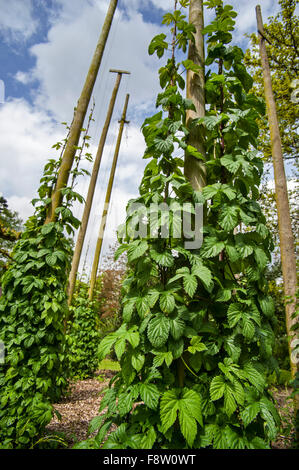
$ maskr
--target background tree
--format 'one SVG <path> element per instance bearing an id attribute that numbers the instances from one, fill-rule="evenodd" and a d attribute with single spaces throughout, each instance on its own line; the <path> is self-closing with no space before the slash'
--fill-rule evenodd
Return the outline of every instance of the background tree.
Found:
<path id="1" fill-rule="evenodd" d="M 277 17 L 270 17 L 266 26 L 259 26 L 260 41 L 267 45 L 267 52 L 271 75 L 272 86 L 275 100 L 280 131 L 283 157 L 286 175 L 291 179 L 298 168 L 298 137 L 297 133 L 298 123 L 298 101 L 297 97 L 298 79 L 298 47 L 299 43 L 298 20 L 295 11 L 298 0 L 279 0 L 281 9 Z M 285 295 L 295 297 L 296 283 L 295 251 L 293 237 L 296 241 L 297 229 L 298 207 L 296 203 L 296 196 L 298 196 L 298 185 L 293 186 L 296 181 L 292 181 L 292 190 L 289 186 L 289 203 L 282 193 L 283 174 L 283 168 L 277 166 L 280 153 L 273 144 L 277 139 L 272 140 L 272 147 L 271 149 L 270 134 L 268 120 L 260 120 L 260 127 L 262 131 L 259 149 L 262 153 L 264 160 L 270 163 L 273 159 L 275 174 L 275 189 L 269 186 L 269 177 L 264 181 L 261 199 L 267 215 L 268 225 L 275 236 L 276 248 L 272 258 L 274 271 L 280 271 L 279 265 L 282 258 L 282 266 Z M 251 37 L 251 48 L 247 51 L 245 59 L 255 79 L 255 92 L 263 97 L 264 91 L 264 79 L 262 71 L 262 63 L 258 49 L 259 38 L 254 33 Z M 295 308 L 290 302 L 286 302 L 286 325 L 290 336 L 290 326 L 294 323 L 293 314 Z M 294 376 L 296 367 L 291 360 L 291 368 Z M 276 281 L 278 286 L 282 282 L 279 276 Z M 273 113 L 268 110 L 269 120 Z M 289 348 L 291 353 L 291 340 L 289 340 Z M 292 228 L 290 220 L 292 216 Z M 290 213 L 288 217 L 288 209 Z"/>
<path id="2" fill-rule="evenodd" d="M 0 196 L 0 279 L 7 263 L 10 258 L 10 253 L 14 247 L 15 243 L 19 238 L 21 234 L 22 225 L 22 221 L 17 212 L 10 210 L 8 206 L 7 200 L 2 196 Z"/>
<path id="3" fill-rule="evenodd" d="M 299 58 L 298 54 L 299 44 L 299 17 L 294 13 L 299 0 L 279 0 L 281 11 L 274 17 L 268 18 L 268 24 L 264 25 L 268 42 L 266 42 L 268 55 L 271 71 L 272 84 L 274 93 L 279 121 L 282 144 L 288 179 L 292 179 L 294 184 L 288 188 L 293 232 L 296 240 L 298 240 L 298 178 L 297 180 L 299 142 L 298 137 L 298 119 L 299 103 L 297 91 L 299 87 L 298 79 L 299 67 Z M 268 185 L 271 167 L 268 165 L 268 171 L 264 174 L 260 201 L 264 209 L 268 225 L 274 237 L 275 249 L 275 261 L 279 256 L 279 240 L 277 228 L 277 220 L 274 188 Z M 253 90 L 256 95 L 264 98 L 264 89 L 257 33 L 250 36 L 251 40 L 250 48 L 246 51 L 244 61 L 249 68 L 254 80 Z M 269 128 L 267 119 L 261 119 L 259 123 L 260 129 L 260 142 L 259 149 L 265 162 L 272 164 Z"/>
<path id="4" fill-rule="evenodd" d="M 76 281 L 76 289 L 74 293 L 72 305 L 69 308 L 70 313 L 66 331 L 67 331 L 69 346 L 69 356 L 71 375 L 73 379 L 84 379 L 92 376 L 98 368 L 99 364 L 97 353 L 99 341 L 106 335 L 115 331 L 121 324 L 121 284 L 126 271 L 125 266 L 125 255 L 123 254 L 118 260 L 114 260 L 114 254 L 117 246 L 110 246 L 108 252 L 103 261 L 101 270 L 96 281 L 94 298 L 91 302 L 88 298 L 88 293 L 89 283 L 86 279 L 85 272 L 81 277 L 81 279 Z M 112 359 L 117 358 L 113 354 Z"/>
<path id="5" fill-rule="evenodd" d="M 269 17 L 267 24 L 264 25 L 267 41 L 267 50 L 271 71 L 272 84 L 276 102 L 285 161 L 290 161 L 298 166 L 299 141 L 298 138 L 298 121 L 299 101 L 295 90 L 299 88 L 298 78 L 299 70 L 299 19 L 295 12 L 299 0 L 279 0 L 280 12 L 274 17 Z M 250 37 L 251 41 L 250 48 L 246 51 L 245 58 L 245 63 L 249 68 L 254 80 L 254 90 L 257 95 L 264 97 L 261 63 L 258 47 L 258 36 L 254 32 Z M 260 124 L 261 133 L 260 136 L 260 144 L 259 148 L 262 152 L 265 160 L 271 163 L 271 149 L 268 123 L 267 119 L 261 119 Z"/>

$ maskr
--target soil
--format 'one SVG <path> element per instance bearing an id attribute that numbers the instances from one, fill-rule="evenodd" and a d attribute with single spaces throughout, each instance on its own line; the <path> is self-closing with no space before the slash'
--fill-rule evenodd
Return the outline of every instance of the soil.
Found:
<path id="1" fill-rule="evenodd" d="M 62 399 L 59 403 L 53 405 L 55 410 L 61 415 L 61 420 L 55 415 L 49 424 L 46 428 L 47 435 L 59 435 L 64 441 L 63 447 L 68 448 L 72 448 L 74 444 L 88 438 L 88 428 L 91 420 L 99 414 L 99 409 L 104 390 L 108 385 L 115 372 L 110 371 L 100 371 L 96 373 L 94 378 L 72 382 L 67 396 Z"/>
<path id="2" fill-rule="evenodd" d="M 279 435 L 277 437 L 276 441 L 272 443 L 272 448 L 277 449 L 287 449 L 295 447 L 295 429 L 292 423 L 294 415 L 293 400 L 289 398 L 292 392 L 291 388 L 281 386 L 271 391 L 272 392 L 276 402 L 276 408 L 280 415 L 282 423 L 282 428 Z"/>
<path id="3" fill-rule="evenodd" d="M 60 436 L 63 440 L 63 447 L 68 448 L 72 448 L 75 443 L 84 440 L 88 437 L 88 429 L 90 421 L 97 416 L 104 390 L 108 385 L 115 372 L 103 370 L 101 370 L 96 373 L 94 378 L 80 381 L 72 382 L 70 386 L 70 390 L 67 396 L 62 399 L 60 403 L 54 404 L 54 408 L 62 415 L 60 420 L 55 416 L 47 427 L 47 434 Z M 287 399 L 292 391 L 284 386 L 271 390 L 277 402 L 277 408 L 284 423 L 284 427 L 290 423 L 292 412 L 291 402 Z M 279 435 L 276 441 L 272 444 L 272 448 L 279 449 L 287 449 L 292 447 L 292 439 L 288 437 L 287 432 L 282 431 Z"/>

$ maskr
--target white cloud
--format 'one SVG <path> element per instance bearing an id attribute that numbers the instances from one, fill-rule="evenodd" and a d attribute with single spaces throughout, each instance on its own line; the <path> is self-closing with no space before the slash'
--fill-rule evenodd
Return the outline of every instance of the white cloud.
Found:
<path id="1" fill-rule="evenodd" d="M 50 148 L 62 136 L 55 133 L 55 124 L 48 116 L 49 111 L 58 121 L 71 121 L 73 108 L 81 90 L 106 12 L 107 3 L 90 1 L 82 4 L 81 0 L 61 2 L 61 9 L 55 18 L 48 34 L 48 42 L 33 46 L 31 52 L 36 58 L 36 66 L 27 73 L 19 71 L 14 78 L 25 85 L 34 79 L 39 81 L 40 87 L 34 97 L 34 106 L 30 107 L 24 100 L 7 103 L 0 109 L 0 146 L 3 158 L 1 168 L 0 185 L 13 207 L 26 219 L 33 211 L 29 203 L 39 184 L 39 179 Z M 157 63 L 155 59 L 148 59 L 147 48 L 152 36 L 158 32 L 158 27 L 144 22 L 141 15 L 130 9 L 130 14 L 126 16 L 117 11 L 94 92 L 96 99 L 95 121 L 90 130 L 92 138 L 92 153 L 95 154 L 110 97 L 116 76 L 107 71 L 111 68 L 128 69 L 132 75 L 123 77 L 102 161 L 99 178 L 90 219 L 92 242 L 96 240 L 96 221 L 105 196 L 104 192 L 108 180 L 120 115 L 123 104 L 125 91 L 131 93 L 127 118 L 131 121 L 130 126 L 125 128 L 114 186 L 112 215 L 107 226 L 108 238 L 114 235 L 117 225 L 125 219 L 125 207 L 128 199 L 138 194 L 138 188 L 146 162 L 141 159 L 144 149 L 144 141 L 139 129 L 144 112 L 153 102 L 158 89 L 158 83 L 156 71 Z M 82 195 L 87 195 L 88 179 L 85 178 L 79 182 L 77 189 Z M 75 215 L 80 217 L 84 208 L 77 204 L 74 209 Z M 22 184 L 12 170 L 13 166 L 22 177 Z M 13 154 L 13 158 L 9 161 L 9 154 Z M 84 35 L 77 32 L 84 31 Z"/>
<path id="2" fill-rule="evenodd" d="M 125 211 L 128 200 L 138 196 L 138 189 L 142 176 L 144 167 L 148 161 L 141 159 L 145 145 L 141 135 L 136 126 L 129 126 L 125 131 L 121 145 L 112 192 L 110 205 L 102 250 L 104 254 L 111 243 L 116 240 L 116 233 L 117 227 L 125 221 L 126 211 Z M 100 219 L 103 209 L 112 160 L 114 154 L 115 148 L 116 133 L 118 132 L 118 125 L 113 125 L 111 131 L 111 142 L 106 145 L 104 153 L 90 217 L 90 221 L 85 240 L 84 253 L 87 249 L 88 244 L 90 244 L 88 259 L 89 264 L 91 264 L 100 225 Z M 79 182 L 77 189 L 81 194 L 86 195 L 88 188 L 88 179 Z M 75 212 L 78 217 L 82 216 L 83 210 L 83 206 L 76 205 Z M 81 270 L 83 261 L 83 256 L 81 264 Z"/>
<path id="3" fill-rule="evenodd" d="M 151 7 L 152 5 L 157 8 L 161 9 L 165 11 L 173 11 L 174 1 L 172 0 L 127 0 L 126 4 L 126 8 L 132 9 L 136 10 L 138 8 L 147 7 Z"/>
<path id="4" fill-rule="evenodd" d="M 48 115 L 41 110 L 31 107 L 25 100 L 13 100 L 0 106 L 0 146 L 1 150 L 0 171 L 0 183 L 1 191 L 8 201 L 10 207 L 18 212 L 24 221 L 33 213 L 33 208 L 30 202 L 35 196 L 42 173 L 42 169 L 48 158 L 52 158 L 58 153 L 51 148 L 53 144 L 65 137 L 63 128 L 51 120 Z M 128 199 L 134 197 L 138 194 L 138 188 L 146 161 L 141 159 L 145 145 L 141 134 L 136 126 L 131 125 L 125 129 L 119 155 L 119 160 L 114 185 L 107 231 L 107 238 L 115 237 L 115 231 L 118 225 L 125 220 L 125 209 Z M 92 238 L 92 245 L 94 248 L 98 228 L 97 223 L 102 212 L 106 189 L 115 148 L 115 142 L 119 126 L 115 121 L 111 127 L 111 131 L 105 147 L 90 220 L 91 224 L 86 239 Z M 85 197 L 87 193 L 89 179 L 86 177 L 79 180 L 76 190 Z M 83 206 L 77 203 L 74 208 L 74 213 L 79 219 L 83 211 Z M 93 140 L 91 148 L 92 155 L 96 154 L 98 141 Z M 86 162 L 85 167 L 90 170 L 92 166 Z"/>
<path id="5" fill-rule="evenodd" d="M 9 0 L 11 1 L 4 0 L 0 0 L 0 34 L 4 40 L 6 42 L 27 40 L 36 31 L 37 23 L 33 17 L 33 8 L 31 0 Z"/>
<path id="6" fill-rule="evenodd" d="M 235 43 L 244 40 L 247 42 L 244 38 L 245 33 L 250 34 L 253 32 L 256 32 L 257 28 L 255 6 L 259 3 L 254 0 L 229 0 L 227 3 L 233 6 L 235 11 L 238 13 L 238 17 L 234 20 L 236 21 L 235 31 L 233 34 L 233 39 Z M 265 23 L 269 16 L 275 16 L 279 10 L 278 1 L 273 3 L 273 0 L 263 0 L 261 3 L 263 19 Z"/>
<path id="7" fill-rule="evenodd" d="M 18 212 L 19 216 L 21 213 L 21 216 L 23 223 L 31 216 L 32 216 L 34 212 L 34 208 L 31 204 L 31 199 L 33 198 L 23 196 L 19 196 L 15 195 L 7 198 L 8 205 L 11 210 L 14 211 Z"/>
<path id="8" fill-rule="evenodd" d="M 33 46 L 30 51 L 37 63 L 30 71 L 18 71 L 14 78 L 25 86 L 36 80 L 40 87 L 33 89 L 33 107 L 23 100 L 13 100 L 0 106 L 0 188 L 12 208 L 18 211 L 24 220 L 33 212 L 29 201 L 35 196 L 44 164 L 53 153 L 50 147 L 64 136 L 64 130 L 57 122 L 64 121 L 71 122 L 74 107 L 80 94 L 107 10 L 108 0 L 55 0 L 60 8 L 51 11 L 47 41 Z M 138 10 L 140 4 L 147 5 L 148 0 L 126 0 L 126 12 L 117 9 L 94 91 L 96 102 L 95 121 L 91 128 L 92 150 L 95 155 L 116 75 L 109 73 L 110 67 L 130 70 L 131 76 L 123 76 L 104 153 L 86 241 L 86 247 L 90 239 L 94 248 L 117 132 L 125 94 L 130 92 L 130 99 L 127 118 L 132 122 L 125 130 L 120 152 L 107 231 L 107 240 L 113 238 L 116 226 L 124 220 L 126 204 L 129 198 L 136 196 L 146 161 L 141 159 L 144 149 L 144 139 L 139 129 L 144 116 L 154 107 L 156 95 L 159 89 L 157 70 L 164 62 L 148 56 L 148 45 L 153 36 L 161 32 L 161 26 L 146 22 Z M 29 38 L 37 28 L 32 16 L 32 5 L 30 0 L 0 0 L 0 32 L 7 32 L 10 38 Z M 255 31 L 255 0 L 230 0 L 239 14 L 234 42 L 242 40 L 244 33 Z M 276 13 L 272 0 L 262 0 L 263 18 Z M 167 10 L 173 8 L 173 0 L 152 0 L 153 5 Z M 79 181 L 77 191 L 86 196 L 88 185 L 88 178 Z M 79 217 L 83 210 L 82 206 L 76 205 L 75 214 Z M 210 12 L 206 17 L 206 25 L 211 17 Z M 48 116 L 53 116 L 56 122 Z"/>
<path id="9" fill-rule="evenodd" d="M 46 113 L 37 110 L 31 107 L 26 101 L 20 99 L 7 102 L 0 106 L 0 146 L 1 150 L 0 175 L 0 187 L 5 197 L 17 197 L 21 198 L 21 203 L 20 207 L 15 209 L 20 211 L 20 215 L 24 217 L 22 212 L 24 207 L 24 198 L 31 199 L 35 196 L 36 189 L 38 188 L 39 182 L 44 164 L 49 157 L 53 155 L 52 145 L 63 137 L 62 128 L 49 119 Z M 15 204 L 18 199 L 14 199 Z"/>
<path id="10" fill-rule="evenodd" d="M 23 84 L 23 85 L 27 85 L 31 83 L 34 79 L 31 73 L 21 72 L 23 71 L 19 71 L 14 75 L 15 80 Z"/>
<path id="11" fill-rule="evenodd" d="M 59 120 L 70 120 L 73 110 L 81 91 L 86 75 L 99 35 L 106 12 L 101 3 L 93 1 L 87 2 L 78 1 L 71 2 L 72 10 L 72 16 L 70 16 L 70 5 L 68 1 L 62 3 L 62 11 L 49 31 L 48 42 L 34 45 L 31 49 L 31 54 L 36 58 L 36 64 L 30 74 L 39 81 L 40 87 L 35 99 L 36 104 L 48 110 Z M 144 23 L 142 15 L 134 11 L 130 11 L 129 17 L 117 10 L 108 40 L 94 92 L 96 96 L 101 102 L 97 103 L 99 107 L 106 109 L 115 78 L 109 71 L 110 68 L 118 68 L 127 70 L 131 72 L 131 77 L 123 77 L 122 88 L 126 88 L 131 94 L 131 104 L 147 108 L 148 103 L 152 101 L 158 89 L 158 83 L 156 72 L 158 65 L 155 59 L 148 60 L 147 53 L 148 44 L 153 36 L 159 32 L 159 28 L 149 23 Z"/>

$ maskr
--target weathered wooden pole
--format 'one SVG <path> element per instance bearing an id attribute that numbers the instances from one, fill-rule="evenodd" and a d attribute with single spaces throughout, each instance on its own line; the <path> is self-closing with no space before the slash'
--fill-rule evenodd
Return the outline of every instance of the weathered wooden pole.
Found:
<path id="1" fill-rule="evenodd" d="M 66 187 L 76 152 L 76 148 L 78 144 L 92 93 L 99 69 L 112 22 L 115 11 L 117 6 L 118 0 L 110 0 L 110 4 L 106 16 L 95 52 L 79 99 L 76 108 L 73 121 L 71 125 L 67 144 L 63 154 L 61 163 L 55 188 L 51 197 L 51 203 L 49 207 L 45 222 L 45 224 L 55 221 L 56 216 L 55 211 L 60 206 L 62 199 L 61 190 Z"/>
<path id="2" fill-rule="evenodd" d="M 196 30 L 194 34 L 194 42 L 189 41 L 188 58 L 201 68 L 197 73 L 187 69 L 186 97 L 191 99 L 195 107 L 196 111 L 191 110 L 187 110 L 186 117 L 186 123 L 190 133 L 188 137 L 188 144 L 194 147 L 204 156 L 205 152 L 204 139 L 198 125 L 196 128 L 192 126 L 192 120 L 200 118 L 205 116 L 205 61 L 204 38 L 202 33 L 204 26 L 204 21 L 203 0 L 190 0 L 189 11 L 189 22 L 195 26 Z M 194 190 L 199 191 L 206 185 L 206 169 L 204 163 L 197 159 L 186 151 L 184 165 L 184 173 L 190 182 Z M 184 355 L 178 362 L 178 382 L 180 387 L 184 387 L 185 377 L 185 370 Z"/>
<path id="3" fill-rule="evenodd" d="M 292 331 L 292 327 L 296 324 L 296 320 L 293 316 L 296 308 L 296 287 L 297 283 L 296 272 L 295 247 L 294 238 L 292 230 L 286 179 L 283 157 L 283 153 L 277 113 L 272 85 L 270 69 L 265 42 L 265 33 L 262 19 L 261 6 L 256 6 L 257 25 L 259 36 L 260 52 L 264 82 L 264 89 L 269 123 L 275 184 L 275 192 L 277 208 L 278 225 L 280 242 L 281 261 L 284 287 L 284 291 L 286 298 L 285 306 L 286 316 L 286 326 L 292 377 L 294 377 L 298 369 L 298 363 L 296 363 L 296 356 L 295 347 L 297 343 L 298 337 L 295 331 Z"/>
<path id="4" fill-rule="evenodd" d="M 124 127 L 124 124 L 130 122 L 126 120 L 126 116 L 129 98 L 129 94 L 127 94 L 126 97 L 122 115 L 120 122 L 120 124 L 118 136 L 115 151 L 112 165 L 106 194 L 104 207 L 102 215 L 100 228 L 98 237 L 96 247 L 92 269 L 91 276 L 90 285 L 88 294 L 89 296 L 89 300 L 92 300 L 98 269 L 99 261 L 100 257 L 104 233 L 106 225 L 106 220 L 109 207 L 113 184 L 117 162 L 119 153 L 122 136 Z"/>
<path id="5" fill-rule="evenodd" d="M 202 33 L 204 26 L 203 0 L 191 0 L 189 8 L 189 22 L 195 26 L 196 30 L 194 34 L 195 41 L 189 43 L 188 58 L 201 68 L 197 74 L 189 69 L 187 72 L 186 94 L 188 99 L 191 99 L 197 111 L 187 110 L 186 121 L 187 127 L 189 128 L 190 134 L 188 138 L 188 144 L 193 146 L 203 155 L 205 155 L 204 139 L 199 127 L 194 128 L 191 123 L 193 119 L 200 118 L 205 116 L 205 60 L 204 37 Z M 199 190 L 206 185 L 206 171 L 205 164 L 186 152 L 185 157 L 185 165 L 184 172 L 191 183 L 194 190 Z"/>
<path id="6" fill-rule="evenodd" d="M 68 294 L 68 304 L 70 305 L 72 301 L 77 275 L 79 265 L 83 246 L 87 229 L 95 189 L 99 170 L 106 140 L 112 116 L 117 95 L 122 76 L 122 74 L 128 74 L 131 72 L 111 69 L 110 72 L 117 73 L 116 81 L 115 84 L 110 101 L 106 119 L 104 125 L 99 143 L 97 152 L 91 176 L 83 214 L 74 252 L 71 269 L 69 277 Z"/>

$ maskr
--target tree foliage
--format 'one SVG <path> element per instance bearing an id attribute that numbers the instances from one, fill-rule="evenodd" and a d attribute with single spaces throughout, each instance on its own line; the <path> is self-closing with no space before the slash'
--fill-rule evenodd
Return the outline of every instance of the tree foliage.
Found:
<path id="1" fill-rule="evenodd" d="M 298 244 L 298 179 L 295 173 L 298 168 L 298 108 L 299 104 L 298 97 L 298 72 L 299 68 L 298 57 L 299 38 L 298 31 L 299 20 L 296 11 L 298 0 L 279 0 L 280 12 L 274 17 L 270 17 L 265 27 L 266 46 L 270 64 L 272 84 L 278 116 L 286 174 L 290 182 L 288 189 L 289 205 L 294 241 Z M 270 188 L 269 181 L 265 180 L 261 193 L 261 203 L 267 218 L 267 225 L 273 234 L 275 245 L 273 256 L 274 265 L 270 269 L 279 276 L 272 283 L 272 288 L 276 298 L 276 309 L 279 317 L 281 304 L 285 302 L 286 314 L 286 325 L 293 321 L 288 313 L 289 298 L 285 299 L 281 287 L 282 282 L 280 270 L 280 253 L 284 251 L 282 245 L 283 240 L 279 240 L 277 213 L 275 199 L 275 189 Z M 255 92 L 262 96 L 264 92 L 263 78 L 260 59 L 258 51 L 258 37 L 254 33 L 251 37 L 251 47 L 246 53 L 245 60 L 255 78 Z M 271 162 L 271 156 L 270 135 L 267 121 L 260 121 L 262 139 L 260 149 L 266 161 Z M 287 287 L 287 278 L 293 278 L 285 267 L 284 280 Z M 294 272 L 293 281 L 293 295 L 295 297 L 296 281 Z M 286 228 L 280 226 L 280 233 L 286 233 Z M 292 372 L 297 367 L 291 362 Z M 279 300 L 279 291 L 282 295 Z M 282 340 L 282 334 L 278 339 Z M 284 328 L 280 328 L 282 333 Z"/>
<path id="2" fill-rule="evenodd" d="M 298 0 L 279 0 L 280 12 L 274 17 L 270 17 L 265 25 L 267 54 L 269 58 L 273 88 L 277 109 L 283 148 L 284 158 L 293 160 L 298 158 L 298 114 L 299 108 L 298 91 L 299 85 L 298 81 L 299 65 L 298 59 L 299 41 L 299 20 L 296 14 L 296 7 L 298 4 Z M 258 38 L 256 34 L 251 34 L 251 47 L 246 51 L 245 62 L 249 67 L 254 79 L 254 91 L 259 96 L 263 96 L 263 80 L 259 53 L 258 48 Z M 260 120 L 261 134 L 260 136 L 261 140 L 260 147 L 266 160 L 271 162 L 271 150 L 268 124 L 266 120 Z"/>
<path id="3" fill-rule="evenodd" d="M 0 196 L 0 279 L 10 258 L 10 253 L 14 246 L 16 241 L 20 238 L 22 225 L 22 221 L 19 216 L 18 213 L 9 209 L 7 201 L 3 196 Z"/>
<path id="4" fill-rule="evenodd" d="M 121 296 L 122 282 L 126 272 L 126 258 L 124 253 L 116 260 L 114 258 L 118 243 L 109 247 L 109 250 L 101 265 L 101 284 L 98 295 L 99 310 L 98 314 L 101 320 L 102 326 L 106 322 L 114 322 L 120 326 L 121 322 Z"/>

